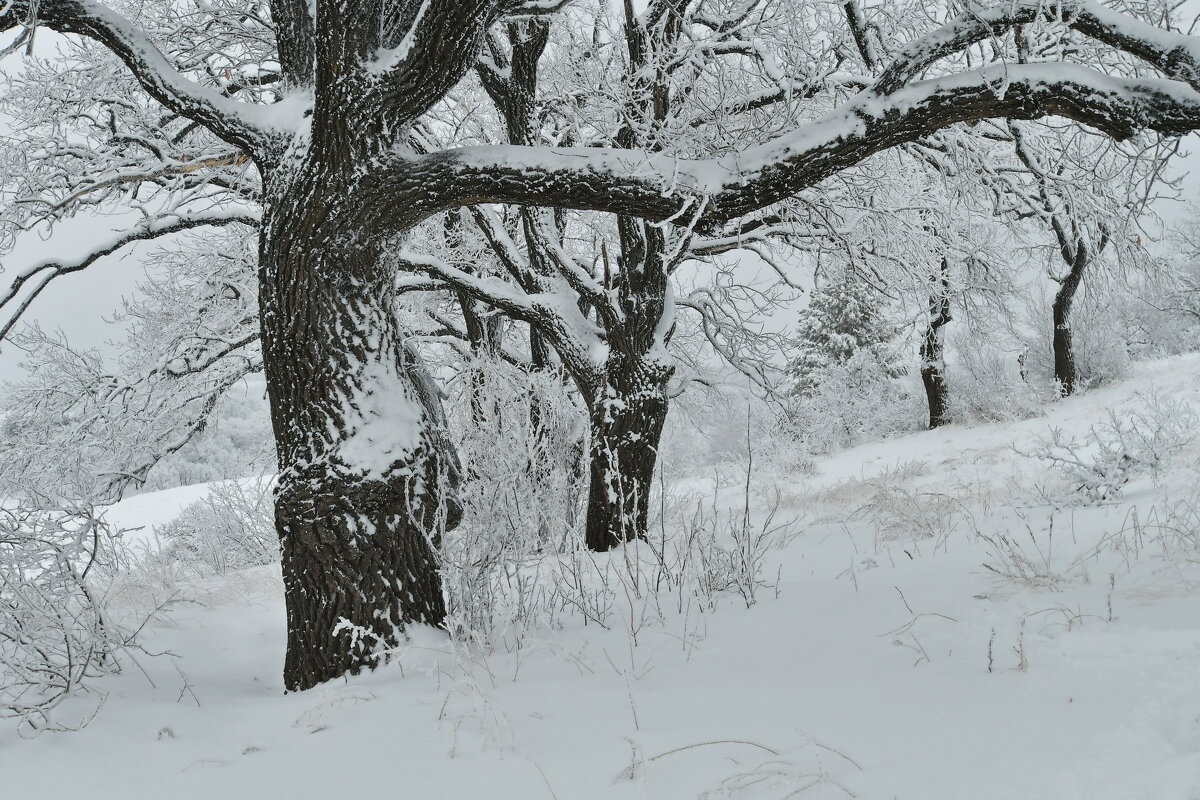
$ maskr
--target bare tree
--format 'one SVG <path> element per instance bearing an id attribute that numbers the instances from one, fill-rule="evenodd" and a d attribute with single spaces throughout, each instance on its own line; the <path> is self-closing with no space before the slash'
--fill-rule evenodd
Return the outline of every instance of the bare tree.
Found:
<path id="1" fill-rule="evenodd" d="M 1170 188 L 1162 173 L 1178 148 L 1172 143 L 1153 142 L 1141 147 L 1053 129 L 1047 132 L 1057 148 L 1038 141 L 1038 133 L 1010 123 L 1014 150 L 1026 174 L 1028 190 L 1019 196 L 1024 215 L 1036 220 L 1054 236 L 1053 259 L 1060 267 L 1050 267 L 1047 274 L 1055 286 L 1051 309 L 1053 330 L 1051 344 L 1054 378 L 1060 394 L 1066 397 L 1076 392 L 1079 381 L 1071 313 L 1085 278 L 1100 279 L 1105 255 L 1114 266 L 1130 268 L 1147 259 L 1141 244 L 1140 222 L 1159 186 Z"/>

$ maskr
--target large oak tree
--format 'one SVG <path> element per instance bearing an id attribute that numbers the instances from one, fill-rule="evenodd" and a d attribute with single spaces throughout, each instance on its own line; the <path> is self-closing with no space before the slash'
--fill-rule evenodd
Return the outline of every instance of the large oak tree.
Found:
<path id="1" fill-rule="evenodd" d="M 288 613 L 285 686 L 297 690 L 372 664 L 379 648 L 397 645 L 409 623 L 440 624 L 446 613 L 430 539 L 447 520 L 437 417 L 428 409 L 394 314 L 397 254 L 411 230 L 432 215 L 461 206 L 493 203 L 548 206 L 615 213 L 626 219 L 695 222 L 701 231 L 717 231 L 741 216 L 775 204 L 883 150 L 961 123 L 996 117 L 1027 119 L 1059 114 L 1121 138 L 1147 127 L 1177 135 L 1200 127 L 1200 41 L 1153 27 L 1086 0 L 1056 3 L 1010 0 L 979 8 L 908 42 L 865 89 L 833 111 L 779 138 L 721 158 L 694 160 L 637 148 L 549 148 L 515 144 L 421 152 L 409 145 L 414 125 L 474 67 L 490 28 L 505 19 L 555 14 L 567 0 L 273 0 L 269 4 L 282 88 L 271 105 L 242 102 L 182 52 L 188 41 L 167 47 L 97 0 L 10 0 L 0 18 L 4 30 L 45 28 L 89 38 L 110 50 L 166 111 L 206 129 L 252 161 L 261 176 L 259 258 L 261 343 L 280 461 L 277 509 Z M 997 64 L 920 81 L 928 69 L 974 43 L 1044 19 L 1139 57 L 1164 76 L 1132 81 L 1067 63 Z M 652 0 L 640 20 L 675 14 L 707 0 Z M 739 6 L 752 16 L 759 0 L 722 0 L 714 6 Z"/>

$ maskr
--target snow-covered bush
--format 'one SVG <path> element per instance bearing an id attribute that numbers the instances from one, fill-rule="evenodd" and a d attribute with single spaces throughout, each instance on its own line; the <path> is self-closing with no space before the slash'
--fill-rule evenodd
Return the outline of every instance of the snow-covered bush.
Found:
<path id="1" fill-rule="evenodd" d="M 1188 404 L 1151 395 L 1146 400 L 1145 409 L 1123 416 L 1110 409 L 1107 420 L 1092 426 L 1083 437 L 1068 436 L 1059 428 L 1052 428 L 1049 438 L 1041 440 L 1031 452 L 1023 454 L 1049 463 L 1067 482 L 1071 488 L 1091 502 L 1110 500 L 1119 495 L 1124 485 L 1137 475 L 1148 474 L 1155 479 L 1167 459 L 1190 443 L 1195 435 L 1197 416 Z"/>
<path id="2" fill-rule="evenodd" d="M 919 429 L 923 414 L 922 401 L 906 378 L 895 377 L 891 364 L 871 349 L 859 349 L 844 362 L 829 364 L 814 376 L 804 392 L 793 397 L 788 413 L 788 421 L 795 437 L 809 452 L 818 454 L 829 453 L 861 443 Z"/>
<path id="3" fill-rule="evenodd" d="M 102 696 L 81 714 L 62 718 L 55 713 L 68 698 L 92 692 L 91 679 L 118 670 L 117 654 L 129 645 L 130 635 L 112 622 L 104 608 L 105 594 L 123 557 L 119 536 L 90 508 L 44 509 L 27 506 L 0 509 L 0 717 L 17 718 L 23 732 L 30 735 L 48 729 L 67 729 L 86 724 Z"/>
<path id="4" fill-rule="evenodd" d="M 1043 404 L 1052 397 L 1052 384 L 1045 381 L 1035 382 L 1025 367 L 1020 353 L 1007 352 L 985 344 L 982 336 L 972 336 L 957 346 L 954 362 L 948 372 L 952 416 L 958 422 L 986 422 L 1009 421 L 1027 418 L 1040 413 Z"/>
<path id="5" fill-rule="evenodd" d="M 1146 343 L 1140 341 L 1144 334 L 1137 328 L 1142 309 L 1132 307 L 1126 294 L 1120 291 L 1096 292 L 1095 298 L 1085 289 L 1084 302 L 1077 305 L 1072 315 L 1075 345 L 1075 359 L 1080 379 L 1086 385 L 1100 385 L 1122 379 L 1128 375 L 1134 351 L 1145 347 Z"/>
<path id="6" fill-rule="evenodd" d="M 187 239 L 146 254 L 152 272 L 139 287 L 138 299 L 127 301 L 119 315 L 126 323 L 125 330 L 104 350 L 80 347 L 60 332 L 49 332 L 34 324 L 10 333 L 5 339 L 24 353 L 22 378 L 0 390 L 0 487 L 8 494 L 33 478 L 47 494 L 68 483 L 89 487 L 82 495 L 100 502 L 114 502 L 127 490 L 140 488 L 162 461 L 178 454 L 180 466 L 190 458 L 182 452 L 206 432 L 224 395 L 262 369 L 258 350 L 257 295 L 252 270 L 245 267 L 256 251 L 243 233 L 228 232 L 218 240 Z M 193 450 L 192 466 L 209 465 L 171 478 L 171 466 L 163 467 L 161 487 L 221 473 L 239 458 L 243 445 L 213 440 L 202 455 Z M 269 447 L 265 413 L 259 413 L 254 445 L 244 445 L 253 451 Z"/>
<path id="7" fill-rule="evenodd" d="M 568 551 L 581 535 L 578 529 L 587 490 L 585 456 L 587 417 L 577 395 L 555 371 L 526 371 L 500 363 L 490 363 L 482 373 L 486 376 L 463 387 L 463 396 L 448 405 L 451 432 L 464 468 L 459 497 L 463 512 L 459 527 L 441 537 L 439 549 L 450 614 L 457 627 L 487 636 L 506 622 L 505 598 L 516 597 L 518 606 L 525 604 L 522 570 L 549 553 Z"/>
<path id="8" fill-rule="evenodd" d="M 711 475 L 714 468 L 738 467 L 745 464 L 752 451 L 756 466 L 764 470 L 806 474 L 813 470 L 812 454 L 796 436 L 797 430 L 789 421 L 787 409 L 792 401 L 774 396 L 768 399 L 756 396 L 750 388 L 724 386 L 717 388 L 695 384 L 672 401 L 663 434 L 658 460 L 660 479 L 671 482 L 697 475 Z"/>
<path id="9" fill-rule="evenodd" d="M 780 495 L 769 498 L 761 521 L 754 519 L 750 490 L 747 484 L 742 508 L 722 508 L 715 493 L 709 504 L 698 498 L 689 515 L 680 515 L 669 522 L 675 535 L 665 534 L 656 552 L 659 560 L 655 570 L 656 585 L 683 597 L 689 595 L 699 602 L 701 609 L 714 610 L 722 593 L 738 594 L 749 608 L 757 602 L 759 591 L 773 587 L 764 573 L 765 560 L 771 548 L 783 544 L 791 527 L 790 521 L 779 521 Z"/>
<path id="10" fill-rule="evenodd" d="M 203 574 L 223 574 L 229 571 L 272 563 L 278 560 L 279 555 L 270 480 L 226 481 L 212 484 L 205 498 L 186 507 L 174 521 L 159 529 L 158 534 L 163 545 L 160 558 L 181 563 Z"/>
<path id="11" fill-rule="evenodd" d="M 575 395 L 554 373 L 526 374 L 520 370 L 490 369 L 473 412 L 469 403 L 447 404 L 464 467 L 462 523 L 438 539 L 451 633 L 456 639 L 492 647 L 520 648 L 535 631 L 557 628 L 568 622 L 608 627 L 625 625 L 634 640 L 644 625 L 663 625 L 671 609 L 709 611 L 730 594 L 752 605 L 765 585 L 764 556 L 789 530 L 771 509 L 764 515 L 757 514 L 758 500 L 748 494 L 733 508 L 721 494 L 678 494 L 664 483 L 655 486 L 650 537 L 605 554 L 590 551 L 584 541 L 582 505 L 586 499 L 587 477 L 583 463 L 587 419 Z M 751 454 L 730 452 L 724 456 L 745 465 Z M 471 413 L 484 417 L 468 426 L 461 417 Z M 689 457 L 683 466 L 687 471 L 697 466 Z M 664 468 L 673 469 L 668 452 Z M 778 505 L 768 497 L 769 510 Z"/>
<path id="12" fill-rule="evenodd" d="M 920 540 L 932 540 L 936 546 L 943 545 L 965 520 L 965 506 L 959 499 L 948 493 L 923 491 L 903 486 L 886 471 L 875 480 L 866 482 L 863 488 L 871 493 L 867 500 L 857 508 L 852 517 L 870 520 L 874 529 L 876 548 L 885 542 Z"/>
<path id="13" fill-rule="evenodd" d="M 1200 350 L 1200 265 L 1186 254 L 1174 257 L 1154 259 L 1149 268 L 1135 277 L 1129 290 L 1116 293 L 1111 302 L 1119 307 L 1129 326 L 1130 356 L 1139 360 Z"/>
<path id="14" fill-rule="evenodd" d="M 787 367 L 789 406 L 787 416 L 793 437 L 810 453 L 828 453 L 863 442 L 917 429 L 923 413 L 894 342 L 895 334 L 882 315 L 884 297 L 867 284 L 849 273 L 814 291 L 810 304 L 801 311 L 793 342 L 796 354 Z"/>

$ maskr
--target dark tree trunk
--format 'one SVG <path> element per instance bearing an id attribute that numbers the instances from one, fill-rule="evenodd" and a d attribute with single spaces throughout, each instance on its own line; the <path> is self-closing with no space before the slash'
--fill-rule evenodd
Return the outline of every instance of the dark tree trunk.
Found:
<path id="1" fill-rule="evenodd" d="M 1053 302 L 1052 313 L 1054 330 L 1052 341 L 1055 377 L 1060 396 L 1065 397 L 1072 395 L 1077 390 L 1078 377 L 1073 344 L 1073 333 L 1070 323 L 1070 314 L 1076 294 L 1080 286 L 1090 259 L 1088 248 L 1081 240 L 1075 244 L 1069 264 L 1070 270 L 1060 283 Z"/>
<path id="2" fill-rule="evenodd" d="M 920 350 L 921 374 L 927 399 L 930 430 L 949 423 L 949 406 L 948 389 L 945 374 L 944 328 L 952 319 L 950 305 L 948 263 L 943 258 L 937 287 L 930 297 L 930 312 L 929 321 Z"/>
<path id="3" fill-rule="evenodd" d="M 591 408 L 590 485 L 586 533 L 586 545 L 594 551 L 606 551 L 646 535 L 650 497 L 660 440 L 668 409 L 666 386 L 672 370 L 641 361 L 633 362 L 620 357 L 611 362 L 606 386 L 596 395 Z"/>
<path id="4" fill-rule="evenodd" d="M 440 500 L 443 485 L 454 477 L 453 465 L 445 462 L 437 399 L 423 388 L 411 355 L 405 352 L 394 312 L 394 271 L 384 261 L 378 240 L 339 211 L 347 207 L 328 199 L 353 196 L 322 172 L 299 175 L 269 201 L 260 245 L 261 325 L 267 380 L 280 467 L 276 498 L 276 521 L 281 544 L 288 626 L 284 679 L 287 690 L 300 690 L 377 664 L 383 652 L 400 644 L 408 623 L 442 624 L 446 612 L 433 545 L 439 529 L 456 523 Z"/>
<path id="5" fill-rule="evenodd" d="M 1069 311 L 1061 307 L 1056 296 L 1053 314 L 1054 321 L 1053 346 L 1055 379 L 1060 395 L 1064 397 L 1074 394 L 1077 387 L 1077 370 L 1074 353 L 1072 332 L 1068 319 Z M 1069 304 L 1065 307 L 1069 310 Z"/>

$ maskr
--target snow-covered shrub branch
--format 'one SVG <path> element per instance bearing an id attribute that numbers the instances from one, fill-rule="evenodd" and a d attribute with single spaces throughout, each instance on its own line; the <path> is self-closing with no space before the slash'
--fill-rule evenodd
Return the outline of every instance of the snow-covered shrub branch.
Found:
<path id="1" fill-rule="evenodd" d="M 177 518 L 157 531 L 162 550 L 157 557 L 191 567 L 201 574 L 222 575 L 229 571 L 278 562 L 279 556 L 269 479 L 224 481 L 211 484 L 205 497 L 184 509 Z"/>
<path id="2" fill-rule="evenodd" d="M 119 532 L 113 532 L 91 506 L 64 508 L 8 505 L 0 511 L 0 716 L 17 719 L 27 733 L 75 727 L 86 723 L 103 697 L 97 694 L 81 714 L 75 709 L 60 716 L 57 711 L 71 698 L 95 692 L 92 680 L 120 668 L 119 655 L 131 642 L 131 633 L 112 622 L 105 610 L 105 595 L 124 557 Z"/>
<path id="3" fill-rule="evenodd" d="M 142 286 L 144 297 L 125 306 L 129 329 L 116 359 L 74 347 L 63 337 L 32 325 L 9 341 L 26 352 L 27 377 L 9 387 L 3 399 L 3 451 L 0 455 L 0 480 L 8 486 L 26 485 L 32 476 L 39 476 L 46 492 L 86 480 L 96 487 L 88 495 L 113 501 L 128 487 L 141 485 L 158 462 L 183 448 L 205 429 L 219 400 L 233 386 L 262 368 L 258 347 L 257 296 L 247 265 L 246 238 L 232 232 L 218 250 L 201 241 L 186 242 L 153 255 L 152 262 L 160 270 Z"/>
<path id="4" fill-rule="evenodd" d="M 1126 415 L 1111 410 L 1105 421 L 1092 426 L 1083 437 L 1068 436 L 1059 428 L 1053 428 L 1049 436 L 1023 455 L 1046 462 L 1062 476 L 1072 491 L 1095 503 L 1115 499 L 1131 479 L 1147 474 L 1156 480 L 1160 470 L 1171 456 L 1189 444 L 1194 439 L 1197 417 L 1192 408 L 1183 402 L 1166 400 L 1152 394 L 1146 398 L 1146 408 Z"/>

